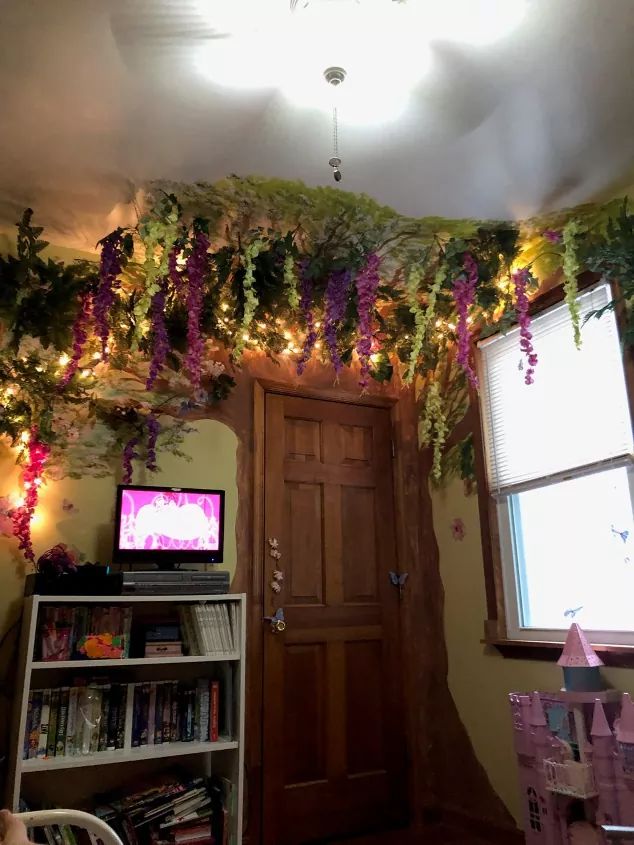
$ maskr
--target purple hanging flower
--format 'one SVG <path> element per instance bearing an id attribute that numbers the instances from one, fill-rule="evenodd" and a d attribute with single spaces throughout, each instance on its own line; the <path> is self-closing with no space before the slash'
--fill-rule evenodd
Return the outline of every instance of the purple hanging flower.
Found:
<path id="1" fill-rule="evenodd" d="M 202 359 L 204 351 L 204 343 L 201 333 L 200 322 L 204 296 L 204 283 L 208 272 L 209 262 L 208 251 L 210 243 L 206 233 L 197 228 L 194 237 L 192 250 L 187 260 L 185 272 L 188 280 L 187 301 L 188 320 L 187 337 L 188 348 L 184 362 L 190 378 L 193 389 L 200 388 L 201 377 Z"/>
<path id="2" fill-rule="evenodd" d="M 558 230 L 551 229 L 547 229 L 543 231 L 543 237 L 551 243 L 561 243 L 563 238 L 562 232 Z"/>
<path id="3" fill-rule="evenodd" d="M 146 467 L 149 471 L 154 472 L 158 470 L 156 450 L 158 436 L 160 432 L 160 424 L 158 419 L 154 414 L 150 414 L 146 421 L 146 425 L 148 434 L 147 443 L 147 450 Z"/>
<path id="4" fill-rule="evenodd" d="M 102 361 L 108 361 L 109 318 L 115 299 L 115 291 L 119 287 L 118 276 L 122 269 L 123 257 L 123 239 L 122 232 L 118 229 L 100 242 L 102 246 L 99 271 L 99 283 L 93 306 L 94 319 L 96 332 L 101 341 Z"/>
<path id="5" fill-rule="evenodd" d="M 470 363 L 470 334 L 468 326 L 468 313 L 475 300 L 475 292 L 478 280 L 478 269 L 475 261 L 470 253 L 465 253 L 463 262 L 464 270 L 453 282 L 452 294 L 458 314 L 458 322 L 457 326 L 458 342 L 457 361 L 466 374 L 469 381 L 476 390 L 478 386 L 477 376 Z"/>
<path id="6" fill-rule="evenodd" d="M 526 267 L 513 273 L 513 281 L 515 289 L 516 310 L 520 327 L 520 348 L 527 358 L 528 365 L 524 379 L 527 385 L 534 383 L 534 369 L 538 360 L 532 344 L 532 333 L 530 332 L 531 320 L 529 313 L 529 301 L 526 293 L 526 289 L 531 276 L 530 272 Z"/>
<path id="7" fill-rule="evenodd" d="M 380 263 L 379 257 L 373 253 L 369 253 L 365 266 L 357 275 L 355 281 L 358 299 L 358 337 L 356 345 L 356 349 L 361 365 L 359 385 L 363 390 L 367 389 L 369 381 L 370 365 L 370 357 L 372 350 L 372 317 L 375 305 L 377 292 L 380 280 L 378 271 Z"/>
<path id="8" fill-rule="evenodd" d="M 306 324 L 307 330 L 303 345 L 302 354 L 297 364 L 297 371 L 298 375 L 302 375 L 311 356 L 313 348 L 317 338 L 313 308 L 313 282 L 307 271 L 308 265 L 307 261 L 303 260 L 301 264 L 300 273 L 300 307 Z"/>
<path id="9" fill-rule="evenodd" d="M 336 373 L 338 375 L 343 366 L 337 346 L 337 330 L 345 315 L 348 293 L 351 281 L 351 272 L 347 270 L 338 270 L 331 273 L 328 280 L 325 295 L 324 337 L 327 345 L 332 363 Z"/>
<path id="10" fill-rule="evenodd" d="M 81 295 L 79 310 L 74 322 L 72 329 L 73 344 L 72 345 L 72 354 L 60 381 L 60 388 L 65 387 L 69 382 L 77 370 L 84 350 L 88 335 L 88 326 L 92 310 L 92 297 L 90 293 L 86 292 Z"/>
<path id="11" fill-rule="evenodd" d="M 128 441 L 125 445 L 122 458 L 123 474 L 123 484 L 131 484 L 133 471 L 132 461 L 138 459 L 138 455 L 136 448 L 139 442 L 138 437 L 134 436 L 128 440 Z"/>
<path id="12" fill-rule="evenodd" d="M 153 296 L 151 302 L 150 313 L 152 332 L 152 352 L 149 373 L 146 383 L 146 389 L 151 390 L 165 363 L 170 348 L 168 335 L 165 323 L 165 307 L 167 283 L 163 278 L 159 289 Z"/>

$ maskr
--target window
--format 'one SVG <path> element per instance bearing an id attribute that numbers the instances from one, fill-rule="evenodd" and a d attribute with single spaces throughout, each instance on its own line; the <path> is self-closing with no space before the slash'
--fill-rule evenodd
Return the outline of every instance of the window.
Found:
<path id="1" fill-rule="evenodd" d="M 598 642 L 634 645 L 634 554 L 632 434 L 628 397 L 616 320 L 612 312 L 584 321 L 593 310 L 600 309 L 611 300 L 611 288 L 603 282 L 577 297 L 582 323 L 582 349 L 576 350 L 568 307 L 561 303 L 532 321 L 533 344 L 539 359 L 533 385 L 524 384 L 518 329 L 479 343 L 483 432 L 489 492 L 495 504 L 500 541 L 507 633 L 509 639 L 562 641 L 571 622 L 576 621 Z"/>

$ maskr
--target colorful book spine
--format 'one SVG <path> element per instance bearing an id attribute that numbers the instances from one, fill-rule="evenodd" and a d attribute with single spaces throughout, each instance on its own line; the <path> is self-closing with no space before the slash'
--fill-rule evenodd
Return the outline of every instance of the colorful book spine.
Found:
<path id="1" fill-rule="evenodd" d="M 60 707 L 60 688 L 51 690 L 51 698 L 49 722 L 48 742 L 47 749 L 47 757 L 53 757 L 56 755 L 57 741 L 57 729 Z"/>
<path id="2" fill-rule="evenodd" d="M 208 741 L 210 729 L 210 687 L 209 682 L 205 679 L 200 679 L 197 683 L 196 695 L 197 697 L 197 708 L 198 716 L 196 724 L 196 739 L 201 742 Z"/>
<path id="3" fill-rule="evenodd" d="M 187 689 L 186 694 L 186 720 L 185 741 L 190 742 L 194 740 L 194 703 L 195 705 L 194 697 L 195 693 L 193 689 Z"/>
<path id="4" fill-rule="evenodd" d="M 40 719 L 38 745 L 36 756 L 41 758 L 46 757 L 48 744 L 51 690 L 47 689 L 42 692 L 42 700 L 40 714 Z"/>
<path id="5" fill-rule="evenodd" d="M 157 683 L 151 683 L 150 688 L 148 723 L 148 744 L 152 745 L 155 744 L 156 730 L 156 707 Z"/>
<path id="6" fill-rule="evenodd" d="M 131 747 L 139 747 L 140 743 L 141 725 L 141 694 L 140 685 L 134 685 L 133 702 L 132 724 L 131 741 Z"/>
<path id="7" fill-rule="evenodd" d="M 110 702 L 106 722 L 107 722 L 106 735 L 106 750 L 115 750 L 117 738 L 117 726 L 121 704 L 121 685 L 115 684 L 111 686 L 110 697 Z"/>
<path id="8" fill-rule="evenodd" d="M 178 738 L 179 705 L 179 687 L 178 682 L 175 681 L 171 683 L 171 709 L 170 732 L 170 741 L 175 742 Z"/>
<path id="9" fill-rule="evenodd" d="M 209 741 L 214 742 L 219 739 L 219 732 L 218 728 L 219 724 L 219 681 L 211 681 L 209 690 L 210 696 L 209 736 Z"/>
<path id="10" fill-rule="evenodd" d="M 119 750 L 124 748 L 127 704 L 128 688 L 126 684 L 119 684 L 120 694 L 120 704 L 118 714 L 116 741 L 116 749 Z"/>
<path id="11" fill-rule="evenodd" d="M 23 759 L 28 759 L 29 755 L 29 748 L 30 734 L 32 726 L 33 708 L 33 691 L 29 689 L 27 708 L 23 745 Z"/>
<path id="12" fill-rule="evenodd" d="M 163 681 L 156 684 L 155 718 L 155 736 L 154 740 L 155 744 L 162 744 L 163 740 L 163 721 L 162 717 L 163 711 L 164 687 Z"/>
<path id="13" fill-rule="evenodd" d="M 106 751 L 108 744 L 108 735 L 109 715 L 110 711 L 112 690 L 111 685 L 105 685 L 102 690 L 102 703 L 99 726 L 98 751 Z"/>
<path id="14" fill-rule="evenodd" d="M 69 756 L 76 754 L 76 736 L 79 688 L 73 687 L 68 690 L 68 702 L 66 710 L 66 731 L 63 730 L 61 722 L 63 715 L 64 690 L 62 689 L 60 697 L 60 712 L 58 718 L 58 727 L 59 747 L 62 741 L 62 735 L 64 744 L 62 754 Z"/>
<path id="15" fill-rule="evenodd" d="M 150 683 L 142 684 L 141 699 L 141 712 L 140 745 L 148 745 L 149 706 L 150 696 Z"/>
<path id="16" fill-rule="evenodd" d="M 163 744 L 171 742 L 171 726 L 172 704 L 172 686 L 171 682 L 164 682 L 162 717 L 162 734 Z"/>

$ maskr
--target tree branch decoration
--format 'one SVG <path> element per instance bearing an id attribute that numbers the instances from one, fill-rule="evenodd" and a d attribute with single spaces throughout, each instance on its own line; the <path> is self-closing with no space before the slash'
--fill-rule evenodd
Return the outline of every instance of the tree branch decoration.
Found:
<path id="1" fill-rule="evenodd" d="M 471 359 L 471 338 L 520 324 L 520 349 L 528 363 L 524 381 L 531 383 L 537 358 L 531 342 L 529 296 L 551 273 L 563 271 L 565 291 L 578 343 L 580 330 L 576 301 L 578 273 L 589 269 L 621 284 L 619 299 L 629 317 L 634 293 L 634 219 L 623 202 L 588 206 L 519 223 L 403 217 L 367 197 L 285 181 L 233 177 L 213 185 L 152 184 L 147 188 L 143 212 L 135 229 L 117 229 L 99 241 L 100 260 L 64 262 L 41 258 L 46 244 L 28 209 L 17 226 L 16 253 L 0 257 L 0 435 L 14 450 L 23 472 L 23 496 L 6 512 L 25 558 L 34 561 L 30 527 L 41 484 L 58 477 L 120 473 L 129 481 L 138 463 L 155 472 L 161 452 L 180 454 L 188 419 L 229 396 L 241 353 L 293 357 L 300 375 L 313 356 L 332 367 L 334 380 L 344 367 L 355 367 L 361 390 L 396 376 L 406 383 L 427 385 L 420 397 L 421 443 L 433 447 L 433 476 L 436 480 L 458 463 L 469 470 L 471 449 L 466 440 L 459 445 L 459 461 L 445 454 L 446 433 L 464 407 L 467 383 L 477 386 Z"/>

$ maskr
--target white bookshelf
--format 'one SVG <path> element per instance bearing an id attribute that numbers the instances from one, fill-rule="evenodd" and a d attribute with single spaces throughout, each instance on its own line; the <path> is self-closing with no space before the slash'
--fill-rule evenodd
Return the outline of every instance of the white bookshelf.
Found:
<path id="1" fill-rule="evenodd" d="M 194 758 L 198 769 L 209 775 L 218 774 L 228 778 L 233 783 L 234 795 L 230 842 L 235 845 L 241 842 L 244 756 L 246 607 L 244 594 L 223 595 L 113 596 L 33 596 L 25 599 L 11 737 L 7 805 L 16 811 L 27 784 L 30 802 L 37 799 L 39 779 L 51 773 L 85 770 L 86 780 L 95 772 L 95 792 L 100 791 L 100 766 L 120 766 L 120 782 L 125 783 L 127 765 L 138 763 L 168 767 L 177 758 L 185 767 Z M 184 656 L 93 660 L 37 661 L 33 659 L 40 631 L 39 618 L 41 606 L 70 604 L 75 605 L 130 605 L 134 611 L 135 606 L 163 604 L 176 605 L 218 601 L 238 603 L 239 650 L 205 656 Z M 114 682 L 119 671 L 123 682 L 129 684 L 127 702 L 124 746 L 121 750 L 97 752 L 93 754 L 23 759 L 23 747 L 29 690 L 47 688 L 54 671 L 56 687 L 61 676 L 62 684 L 71 685 L 73 677 L 91 670 L 106 670 Z M 151 667 L 152 680 L 173 680 L 173 672 L 177 670 L 180 678 L 197 678 L 207 664 L 227 664 L 222 669 L 233 673 L 233 736 L 220 736 L 216 742 L 177 742 L 131 747 L 133 705 L 132 688 L 135 682 L 147 680 L 143 673 L 144 667 Z M 73 794 L 63 795 L 63 783 L 57 775 L 56 790 L 62 795 L 65 808 L 74 809 Z"/>

